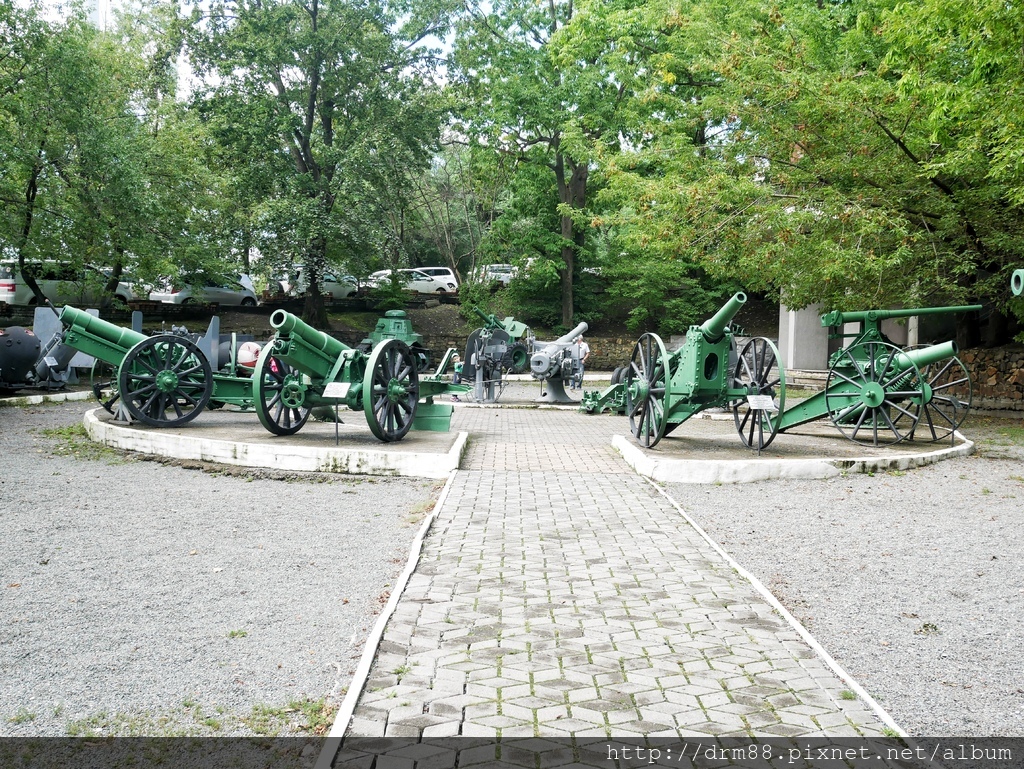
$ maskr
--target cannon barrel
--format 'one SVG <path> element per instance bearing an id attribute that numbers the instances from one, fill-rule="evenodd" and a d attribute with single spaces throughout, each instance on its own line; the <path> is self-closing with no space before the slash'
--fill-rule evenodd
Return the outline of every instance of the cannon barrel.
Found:
<path id="1" fill-rule="evenodd" d="M 580 322 L 573 330 L 552 342 L 546 344 L 543 349 L 546 350 L 550 348 L 553 353 L 562 347 L 573 342 L 578 337 L 585 333 L 589 328 L 587 322 Z"/>
<path id="2" fill-rule="evenodd" d="M 832 311 L 821 316 L 821 323 L 823 327 L 835 327 L 848 323 L 910 317 L 922 315 L 933 315 L 950 313 L 978 311 L 982 309 L 982 305 L 968 305 L 966 306 L 957 306 L 858 311 L 850 312 Z"/>
<path id="3" fill-rule="evenodd" d="M 531 356 L 530 366 L 532 377 L 539 379 L 553 379 L 560 370 L 559 353 L 568 345 L 572 344 L 573 340 L 587 331 L 589 327 L 586 322 L 581 322 L 573 330 L 554 341 L 545 344 Z"/>
<path id="4" fill-rule="evenodd" d="M 920 369 L 932 364 L 937 363 L 957 355 L 958 347 L 955 341 L 947 341 L 947 342 L 926 347 L 903 351 L 896 356 L 895 365 L 899 370 L 904 371 L 911 368 L 911 362 Z"/>
<path id="5" fill-rule="evenodd" d="M 1013 272 L 1011 279 L 1011 290 L 1015 296 L 1021 296 L 1024 292 L 1024 269 L 1018 269 Z"/>
<path id="6" fill-rule="evenodd" d="M 114 366 L 119 366 L 127 353 L 134 347 L 149 337 L 131 329 L 117 326 L 72 306 L 65 306 L 60 313 L 60 321 L 65 328 L 64 343 L 70 347 L 104 361 Z"/>
<path id="7" fill-rule="evenodd" d="M 332 337 L 311 327 L 296 316 L 284 310 L 278 309 L 273 312 L 270 317 L 270 325 L 280 333 L 292 335 L 302 340 L 305 345 L 325 354 L 327 358 L 338 359 L 344 351 L 351 349 L 347 345 Z"/>
<path id="8" fill-rule="evenodd" d="M 708 342 L 715 342 L 722 337 L 727 327 L 747 299 L 746 295 L 742 292 L 736 292 L 715 315 L 700 326 L 701 332 Z"/>
<path id="9" fill-rule="evenodd" d="M 474 313 L 487 323 L 496 322 L 496 316 L 487 314 L 482 311 L 479 307 L 475 306 L 473 308 Z"/>

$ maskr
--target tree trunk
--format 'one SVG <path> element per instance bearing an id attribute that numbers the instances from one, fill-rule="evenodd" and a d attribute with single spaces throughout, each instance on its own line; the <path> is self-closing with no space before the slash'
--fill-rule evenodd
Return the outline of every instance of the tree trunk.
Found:
<path id="1" fill-rule="evenodd" d="M 560 271 L 562 311 L 562 325 L 568 329 L 574 326 L 574 299 L 573 294 L 575 257 L 582 250 L 584 243 L 584 232 L 576 227 L 571 215 L 562 215 L 560 222 L 563 245 L 561 249 L 561 256 L 565 266 Z M 560 203 L 574 210 L 584 209 L 586 201 L 586 189 L 589 170 L 585 162 L 578 164 L 557 152 L 555 162 L 555 172 Z M 566 161 L 570 168 L 570 177 L 566 179 Z"/>
<path id="2" fill-rule="evenodd" d="M 34 212 L 34 206 L 38 190 L 37 184 L 42 167 L 42 160 L 45 143 L 45 138 L 41 143 L 25 189 L 25 206 L 21 232 L 18 238 L 16 249 L 18 256 L 19 271 L 27 287 L 32 291 L 37 303 L 41 305 L 45 303 L 46 298 L 39 287 L 31 271 L 25 270 L 25 250 L 31 234 Z"/>
<path id="3" fill-rule="evenodd" d="M 302 317 L 305 322 L 315 328 L 323 330 L 329 328 L 329 321 L 323 296 L 320 290 L 319 282 L 323 274 L 326 261 L 326 240 L 320 235 L 312 242 L 307 250 L 305 261 L 305 267 L 307 282 L 306 295 Z"/>

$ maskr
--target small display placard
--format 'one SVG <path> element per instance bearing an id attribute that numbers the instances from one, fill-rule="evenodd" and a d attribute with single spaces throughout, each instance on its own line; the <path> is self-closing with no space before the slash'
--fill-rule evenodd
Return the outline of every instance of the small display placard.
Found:
<path id="1" fill-rule="evenodd" d="M 748 395 L 747 398 L 748 405 L 751 409 L 760 410 L 773 411 L 777 410 L 774 404 L 772 396 L 766 395 Z"/>
<path id="2" fill-rule="evenodd" d="M 325 385 L 323 393 L 323 398 L 331 398 L 344 399 L 348 395 L 351 383 L 347 382 L 331 382 Z"/>

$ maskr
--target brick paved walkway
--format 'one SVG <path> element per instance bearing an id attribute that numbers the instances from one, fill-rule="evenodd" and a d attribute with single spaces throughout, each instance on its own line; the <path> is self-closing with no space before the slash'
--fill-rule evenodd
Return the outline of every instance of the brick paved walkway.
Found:
<path id="1" fill-rule="evenodd" d="M 866 705 L 851 694 L 804 641 L 650 484 L 634 475 L 610 446 L 609 435 L 624 428 L 621 417 L 588 417 L 564 410 L 458 409 L 453 428 L 470 432 L 469 451 L 424 546 L 422 557 L 392 617 L 345 737 L 475 737 L 772 736 L 849 736 L 881 734 L 884 725 Z"/>

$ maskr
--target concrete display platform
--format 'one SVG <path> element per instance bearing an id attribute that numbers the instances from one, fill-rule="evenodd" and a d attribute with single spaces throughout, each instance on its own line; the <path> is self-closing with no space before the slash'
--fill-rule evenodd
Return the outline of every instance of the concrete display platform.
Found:
<path id="1" fill-rule="evenodd" d="M 539 384 L 534 382 L 510 382 L 498 403 L 476 404 L 465 395 L 454 411 L 451 433 L 412 431 L 401 441 L 389 444 L 380 442 L 369 429 L 362 414 L 342 409 L 336 437 L 334 423 L 310 421 L 293 436 L 273 436 L 261 426 L 255 413 L 232 409 L 208 410 L 184 427 L 171 429 L 119 423 L 100 408 L 87 413 L 84 424 L 91 438 L 111 447 L 168 457 L 285 470 L 404 476 L 443 479 L 460 466 L 472 423 L 471 412 L 516 409 L 575 412 L 580 392 L 571 393 L 576 404 L 538 404 Z M 975 445 L 957 432 L 955 441 L 928 442 L 912 441 L 877 447 L 848 440 L 827 421 L 818 421 L 779 435 L 760 456 L 741 445 L 731 414 L 707 411 L 685 422 L 651 449 L 640 448 L 629 432 L 626 417 L 574 414 L 580 432 L 588 431 L 595 421 L 613 428 L 605 433 L 612 446 L 635 472 L 656 481 L 709 484 L 750 482 L 777 479 L 824 479 L 842 474 L 905 470 L 972 453 Z"/>
<path id="2" fill-rule="evenodd" d="M 651 449 L 643 449 L 628 432 L 612 436 L 612 444 L 637 473 L 660 482 L 689 483 L 738 483 L 780 479 L 823 479 L 846 473 L 863 473 L 905 470 L 972 453 L 975 445 L 958 432 L 954 441 L 948 439 L 938 442 L 906 441 L 891 445 L 874 447 L 869 443 L 851 442 L 826 420 L 811 423 L 781 434 L 759 455 L 743 446 L 735 430 L 732 417 L 709 415 L 690 419 Z"/>
<path id="3" fill-rule="evenodd" d="M 255 413 L 227 409 L 204 412 L 191 422 L 179 428 L 162 428 L 117 422 L 102 408 L 88 411 L 84 419 L 86 431 L 93 440 L 115 448 L 159 456 L 290 471 L 309 471 L 444 479 L 459 466 L 466 445 L 467 433 L 412 431 L 400 442 L 384 443 L 373 436 L 362 414 L 350 411 L 338 412 L 343 423 L 337 425 L 338 443 L 335 436 L 335 423 L 309 421 L 296 435 L 276 436 L 263 429 Z"/>

